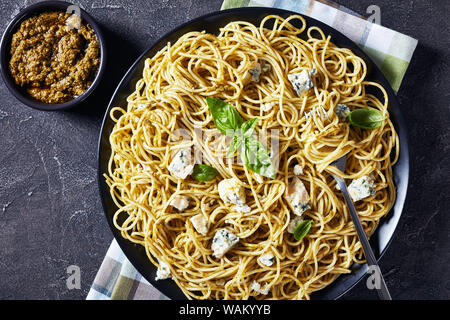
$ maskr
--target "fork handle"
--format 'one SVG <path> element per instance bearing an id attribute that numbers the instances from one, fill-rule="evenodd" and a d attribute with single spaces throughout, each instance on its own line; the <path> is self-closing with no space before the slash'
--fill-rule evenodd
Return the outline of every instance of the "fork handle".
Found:
<path id="1" fill-rule="evenodd" d="M 336 180 L 341 190 L 342 191 L 348 207 L 360 241 L 361 242 L 366 259 L 369 266 L 374 266 L 377 272 L 380 279 L 380 288 L 376 288 L 378 295 L 381 300 L 392 300 L 388 289 L 385 282 L 377 261 L 374 254 L 364 229 L 361 223 L 353 203 L 349 195 L 345 181 L 339 177 L 335 177 Z"/>

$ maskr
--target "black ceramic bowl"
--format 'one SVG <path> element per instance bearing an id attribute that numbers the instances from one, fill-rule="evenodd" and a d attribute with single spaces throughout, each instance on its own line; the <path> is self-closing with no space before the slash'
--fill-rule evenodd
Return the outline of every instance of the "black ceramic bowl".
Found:
<path id="1" fill-rule="evenodd" d="M 146 280 L 168 297 L 172 299 L 187 299 L 173 280 L 155 281 L 156 268 L 147 257 L 144 247 L 133 243 L 123 238 L 120 232 L 113 224 L 113 216 L 118 208 L 111 197 L 109 188 L 103 176 L 108 170 L 108 163 L 111 152 L 109 137 L 115 123 L 109 116 L 111 108 L 115 106 L 127 106 L 127 96 L 135 90 L 137 81 L 142 78 L 142 72 L 146 59 L 153 56 L 169 42 L 174 43 L 184 34 L 191 31 L 203 31 L 218 34 L 221 27 L 232 21 L 246 21 L 258 25 L 265 16 L 271 14 L 279 15 L 285 18 L 295 13 L 290 11 L 272 8 L 246 7 L 215 12 L 194 19 L 174 29 L 149 46 L 135 62 L 124 76 L 113 95 L 105 114 L 99 139 L 98 152 L 98 181 L 106 218 L 117 241 L 125 255 Z M 393 168 L 394 181 L 397 188 L 397 195 L 394 205 L 389 214 L 380 221 L 380 225 L 370 240 L 371 245 L 378 260 L 383 256 L 392 240 L 401 215 L 406 196 L 409 176 L 409 163 L 408 142 L 406 125 L 402 117 L 400 105 L 393 91 L 385 77 L 369 57 L 353 42 L 340 32 L 321 22 L 307 16 L 303 16 L 307 22 L 307 26 L 319 26 L 326 35 L 331 35 L 332 42 L 340 47 L 351 49 L 354 53 L 366 61 L 368 68 L 367 79 L 380 83 L 387 91 L 390 103 L 389 108 L 391 118 L 398 133 L 400 142 L 400 151 L 399 160 Z M 354 286 L 363 278 L 368 269 L 367 264 L 361 264 L 353 263 L 350 274 L 342 274 L 332 283 L 325 288 L 312 294 L 311 299 L 337 299 Z M 296 25 L 295 21 L 291 22 Z"/>
<path id="2" fill-rule="evenodd" d="M 41 110 L 52 111 L 68 109 L 77 105 L 87 98 L 92 93 L 99 83 L 105 68 L 106 62 L 106 50 L 105 41 L 99 27 L 91 16 L 86 12 L 80 8 L 81 17 L 83 21 L 90 25 L 98 38 L 100 50 L 100 65 L 94 80 L 87 90 L 75 98 L 67 102 L 59 104 L 47 104 L 38 101 L 29 96 L 21 86 L 17 85 L 12 77 L 9 69 L 10 51 L 12 37 L 19 27 L 22 21 L 26 19 L 44 12 L 55 11 L 67 11 L 68 7 L 74 4 L 61 1 L 44 1 L 29 6 L 20 11 L 9 24 L 3 34 L 0 47 L 0 70 L 6 85 L 16 98 L 26 105 L 33 108 Z"/>

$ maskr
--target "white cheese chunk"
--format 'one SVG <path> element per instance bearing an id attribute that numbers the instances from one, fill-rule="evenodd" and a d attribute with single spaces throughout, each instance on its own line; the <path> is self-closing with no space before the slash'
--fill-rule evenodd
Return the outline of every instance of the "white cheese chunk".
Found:
<path id="1" fill-rule="evenodd" d="M 262 71 L 261 64 L 257 62 L 251 62 L 244 72 L 242 82 L 245 85 L 252 81 L 255 82 L 259 82 L 260 80 L 260 76 Z"/>
<path id="2" fill-rule="evenodd" d="M 267 295 L 269 292 L 269 288 L 267 288 L 267 284 L 266 283 L 264 290 L 261 286 L 257 281 L 253 281 L 251 284 L 251 289 L 259 293 L 260 294 Z"/>
<path id="3" fill-rule="evenodd" d="M 198 214 L 190 218 L 191 221 L 193 225 L 197 232 L 205 236 L 207 236 L 206 235 L 208 231 L 207 220 L 203 215 L 204 214 Z"/>
<path id="4" fill-rule="evenodd" d="M 350 110 L 348 106 L 344 104 L 338 104 L 335 108 L 335 112 L 339 119 L 341 120 L 345 120 L 348 116 L 350 112 Z"/>
<path id="5" fill-rule="evenodd" d="M 226 283 L 225 280 L 221 279 L 220 280 L 216 280 L 215 282 L 217 286 L 223 287 L 225 284 Z"/>
<path id="6" fill-rule="evenodd" d="M 288 225 L 287 229 L 288 233 L 289 233 L 293 234 L 298 225 L 303 221 L 303 218 L 299 216 L 295 216 L 294 219 L 291 219 Z"/>
<path id="7" fill-rule="evenodd" d="M 298 177 L 294 177 L 290 184 L 289 183 L 286 199 L 291 208 L 296 215 L 301 216 L 306 210 L 310 209 L 309 200 L 309 196 L 305 187 L 302 181 Z"/>
<path id="8" fill-rule="evenodd" d="M 296 164 L 298 165 L 295 165 L 293 171 L 294 175 L 299 176 L 297 175 L 302 175 L 303 173 L 303 169 L 300 165 Z"/>
<path id="9" fill-rule="evenodd" d="M 168 169 L 172 175 L 173 175 L 178 178 L 183 179 L 184 179 L 193 172 L 194 164 L 191 158 L 191 153 L 189 149 L 182 149 L 176 154 L 172 160 L 172 161 L 168 167 Z"/>
<path id="10" fill-rule="evenodd" d="M 235 245 L 239 242 L 239 237 L 238 237 L 230 231 L 226 229 L 221 229 L 216 232 L 212 241 L 212 244 L 211 249 L 214 251 L 213 254 L 216 258 L 221 258 Z"/>
<path id="11" fill-rule="evenodd" d="M 252 68 L 248 69 L 250 70 L 248 71 L 252 78 L 253 83 L 254 82 L 259 82 L 260 80 L 261 70 L 261 66 L 259 63 L 255 63 Z"/>
<path id="12" fill-rule="evenodd" d="M 271 253 L 268 253 L 261 255 L 258 259 L 263 265 L 271 267 L 275 261 L 275 258 L 273 254 Z"/>
<path id="13" fill-rule="evenodd" d="M 314 84 L 312 79 L 312 75 L 314 75 L 316 71 L 313 68 L 311 71 L 305 70 L 299 73 L 296 73 L 288 74 L 288 79 L 291 83 L 297 93 L 298 96 L 300 96 L 312 88 L 313 88 Z"/>
<path id="14" fill-rule="evenodd" d="M 189 197 L 182 195 L 176 195 L 170 203 L 170 205 L 181 211 L 185 209 L 189 206 Z"/>
<path id="15" fill-rule="evenodd" d="M 355 202 L 368 197 L 374 195 L 376 191 L 376 188 L 373 177 L 369 176 L 364 176 L 360 178 L 353 180 L 349 186 L 348 187 L 348 191 L 353 201 Z"/>
<path id="16" fill-rule="evenodd" d="M 169 268 L 168 264 L 158 259 L 159 267 L 157 270 L 156 276 L 155 279 L 156 281 L 171 278 L 170 268 Z"/>
<path id="17" fill-rule="evenodd" d="M 235 177 L 230 179 L 225 179 L 219 182 L 218 186 L 218 190 L 220 198 L 227 204 L 235 204 L 236 211 L 243 212 L 249 212 L 250 208 L 245 203 L 246 198 L 245 193 L 245 189 L 241 186 L 239 181 Z"/>
<path id="18" fill-rule="evenodd" d="M 240 206 L 236 205 L 235 207 L 236 211 L 243 213 L 247 213 L 251 211 L 251 208 L 247 205 L 243 204 L 245 205 Z"/>
<path id="19" fill-rule="evenodd" d="M 265 112 L 269 112 L 276 104 L 275 102 L 269 102 L 261 105 L 261 110 Z"/>
<path id="20" fill-rule="evenodd" d="M 138 104 L 136 107 L 137 110 L 144 109 L 148 107 L 150 105 L 146 103 L 141 103 L 143 104 Z"/>

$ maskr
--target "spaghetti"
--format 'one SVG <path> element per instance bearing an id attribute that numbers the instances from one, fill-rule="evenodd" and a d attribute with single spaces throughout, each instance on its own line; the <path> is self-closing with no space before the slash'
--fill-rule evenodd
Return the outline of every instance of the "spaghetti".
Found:
<path id="1" fill-rule="evenodd" d="M 392 165 L 398 160 L 399 140 L 388 113 L 388 96 L 382 85 L 366 80 L 366 63 L 349 49 L 337 47 L 318 27 L 308 27 L 301 16 L 293 15 L 286 19 L 272 15 L 264 18 L 259 27 L 243 21 L 231 22 L 222 28 L 219 35 L 197 32 L 186 33 L 174 44 L 169 44 L 145 62 L 142 79 L 137 82 L 135 91 L 128 97 L 128 107 L 113 107 L 109 115 L 116 123 L 110 135 L 111 153 L 106 180 L 118 209 L 114 216 L 114 225 L 125 239 L 144 246 L 150 261 L 168 274 L 189 299 L 247 299 L 252 296 L 258 299 L 309 299 L 311 293 L 327 286 L 341 274 L 350 273 L 351 263 L 363 261 L 362 250 L 344 199 L 330 173 L 341 174 L 348 182 L 369 175 L 374 182 L 374 193 L 354 203 L 367 234 L 373 234 L 380 220 L 392 207 L 396 194 L 392 176 Z M 217 134 L 212 138 L 204 138 L 204 134 L 218 133 L 206 101 L 207 96 L 218 98 L 232 105 L 244 120 L 257 119 L 256 132 L 278 130 L 278 152 L 270 155 L 278 161 L 275 178 L 264 177 L 250 170 L 240 162 L 230 161 L 226 156 L 229 143 L 225 135 Z M 168 168 L 179 150 L 199 149 L 205 163 L 217 170 L 219 176 L 209 181 L 198 181 L 189 176 L 184 179 L 174 176 Z M 297 241 L 287 229 L 296 218 L 288 201 L 289 185 L 294 177 L 300 179 L 308 193 L 309 207 L 300 218 L 314 221 L 309 235 Z M 335 111 L 338 104 L 345 104 L 351 110 L 368 107 L 378 110 L 383 116 L 382 126 L 371 130 L 362 130 L 339 118 Z M 218 186 L 221 181 L 232 178 L 243 192 L 248 210 L 239 210 L 220 197 Z M 214 254 L 212 243 L 217 231 L 227 229 L 240 240 L 224 255 Z M 301 95 L 297 92 L 287 76 L 304 70 L 314 70 L 313 87 Z M 329 164 L 347 154 L 347 170 L 343 174 Z M 258 62 L 262 68 L 258 81 L 249 80 L 248 71 Z M 192 223 L 195 216 L 205 219 L 207 230 L 200 233 Z M 181 196 L 189 203 L 179 211 L 172 203 Z M 190 139 L 181 139 L 174 133 L 181 129 L 189 133 Z M 383 101 L 377 98 L 369 87 L 377 88 L 384 97 Z M 260 258 L 267 255 L 273 260 L 267 264 Z M 321 117 L 315 112 L 318 108 L 324 113 Z"/>

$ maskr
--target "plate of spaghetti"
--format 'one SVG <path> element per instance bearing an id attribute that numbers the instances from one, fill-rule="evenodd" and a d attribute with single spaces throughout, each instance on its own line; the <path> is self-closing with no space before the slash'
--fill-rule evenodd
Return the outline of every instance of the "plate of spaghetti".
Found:
<path id="1" fill-rule="evenodd" d="M 407 190 L 409 167 L 406 131 L 395 94 L 377 67 L 353 42 L 337 31 L 319 21 L 284 10 L 269 8 L 239 8 L 213 13 L 186 23 L 164 36 L 141 55 L 125 75 L 115 92 L 105 115 L 99 142 L 99 184 L 106 217 L 116 239 L 127 257 L 144 277 L 170 299 L 269 299 L 286 300 L 309 299 L 336 299 L 355 285 L 367 271 L 363 253 L 344 199 L 331 174 L 338 174 L 344 177 L 363 225 L 379 258 L 383 255 L 391 240 L 400 217 Z M 330 164 L 344 155 L 347 160 L 345 172 L 341 172 Z"/>

